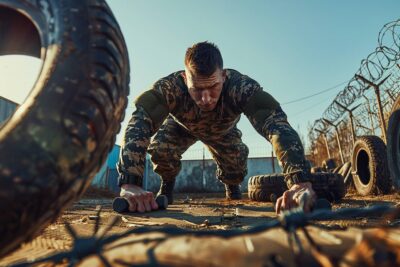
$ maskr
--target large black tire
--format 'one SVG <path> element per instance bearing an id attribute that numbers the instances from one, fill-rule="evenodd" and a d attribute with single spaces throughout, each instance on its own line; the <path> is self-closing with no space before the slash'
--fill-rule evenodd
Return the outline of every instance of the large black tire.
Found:
<path id="1" fill-rule="evenodd" d="M 56 219 L 60 213 L 83 193 L 105 160 L 115 141 L 115 135 L 119 132 L 127 102 L 127 96 L 129 92 L 129 64 L 127 50 L 121 31 L 110 9 L 103 0 L 43 0 L 39 1 L 17 0 L 0 0 L 0 35 L 1 39 L 0 54 L 14 53 L 38 56 L 44 61 L 40 74 L 34 87 L 27 99 L 0 130 L 0 256 L 4 255 L 35 236 L 47 225 Z"/>
<path id="2" fill-rule="evenodd" d="M 271 202 L 275 202 L 277 198 L 283 194 L 283 192 L 287 190 L 287 187 L 282 174 L 271 174 L 269 175 L 259 175 L 250 177 L 248 181 L 248 195 L 251 200 L 258 201 Z"/>
<path id="3" fill-rule="evenodd" d="M 398 190 L 400 190 L 400 109 L 394 111 L 390 116 L 388 124 L 387 135 L 386 133 L 387 139 L 387 154 L 388 166 L 394 187 Z"/>
<path id="4" fill-rule="evenodd" d="M 282 195 L 284 191 L 288 190 L 286 183 L 284 181 L 284 174 L 272 174 L 270 175 L 261 175 L 250 177 L 248 181 L 248 195 L 250 199 L 256 201 L 273 202 Z M 316 193 L 318 198 L 324 198 L 332 202 L 341 200 L 346 194 L 343 177 L 339 174 L 321 172 L 323 173 L 310 173 L 310 180 Z"/>
<path id="5" fill-rule="evenodd" d="M 390 192 L 392 185 L 387 162 L 386 144 L 377 136 L 363 136 L 358 138 L 354 145 L 351 164 L 352 168 L 353 182 L 358 193 L 364 196 L 372 194 L 385 194 Z"/>

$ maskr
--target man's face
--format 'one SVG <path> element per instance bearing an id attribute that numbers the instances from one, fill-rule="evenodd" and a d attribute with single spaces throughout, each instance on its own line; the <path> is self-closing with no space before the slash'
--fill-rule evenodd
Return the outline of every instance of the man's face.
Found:
<path id="1" fill-rule="evenodd" d="M 224 81 L 225 83 L 226 74 L 225 70 L 222 70 L 218 67 L 215 72 L 209 76 L 204 76 L 193 73 L 185 67 L 185 71 L 183 74 L 184 79 L 191 97 L 199 108 L 204 111 L 212 111 L 216 106 L 221 94 Z"/>

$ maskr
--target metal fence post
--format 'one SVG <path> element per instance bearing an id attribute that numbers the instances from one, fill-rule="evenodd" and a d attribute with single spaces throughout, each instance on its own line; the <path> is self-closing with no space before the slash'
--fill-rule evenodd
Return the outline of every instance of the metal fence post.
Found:
<path id="1" fill-rule="evenodd" d="M 363 77 L 363 76 L 357 74 L 354 76 L 358 79 L 359 79 L 365 83 L 373 88 L 375 93 L 378 107 L 380 122 L 381 129 L 382 131 L 383 139 L 386 143 L 386 125 L 383 113 L 383 110 L 380 96 L 380 92 L 379 87 L 389 78 L 391 74 L 390 74 L 383 79 L 379 84 L 375 84 L 372 82 Z"/>
<path id="2" fill-rule="evenodd" d="M 326 149 L 328 157 L 328 158 L 332 158 L 331 157 L 330 151 L 327 138 L 326 133 L 326 131 L 318 130 L 320 129 L 314 129 L 322 135 L 325 142 Z"/>
<path id="3" fill-rule="evenodd" d="M 334 127 L 336 133 L 337 143 L 338 144 L 339 152 L 341 159 L 342 164 L 344 164 L 344 160 L 343 153 L 341 146 L 339 134 L 339 131 L 337 127 L 340 123 L 340 122 L 337 124 L 336 125 L 334 124 L 330 121 L 326 119 L 323 119 L 323 121 L 324 121 L 328 124 Z"/>
<path id="4" fill-rule="evenodd" d="M 344 110 L 348 112 L 349 114 L 351 127 L 352 139 L 353 146 L 356 140 L 356 135 L 354 125 L 354 120 L 353 111 L 358 108 L 361 104 L 358 105 L 352 109 L 349 109 L 344 106 L 338 102 L 339 101 L 334 100 L 335 103 Z"/>

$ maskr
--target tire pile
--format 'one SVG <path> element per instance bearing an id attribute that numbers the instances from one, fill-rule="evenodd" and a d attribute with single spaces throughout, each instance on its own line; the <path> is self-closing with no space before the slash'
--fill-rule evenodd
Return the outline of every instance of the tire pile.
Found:
<path id="1" fill-rule="evenodd" d="M 354 145 L 351 161 L 341 164 L 337 166 L 334 159 L 331 158 L 324 160 L 321 167 L 312 167 L 310 179 L 318 198 L 324 198 L 332 202 L 337 201 L 343 198 L 348 190 L 355 190 L 360 195 L 365 196 L 370 195 L 387 194 L 391 192 L 393 183 L 390 175 L 387 157 L 386 146 L 382 139 L 376 136 L 362 136 L 358 138 Z M 250 177 L 248 183 L 248 195 L 251 200 L 258 201 L 274 202 L 288 189 L 284 180 L 284 174 L 271 174 L 269 175 L 261 175 Z"/>
<path id="2" fill-rule="evenodd" d="M 284 174 L 272 174 L 268 175 L 261 175 L 250 177 L 248 183 L 248 195 L 250 199 L 255 201 L 274 202 L 282 195 L 284 191 L 288 190 L 287 186 L 284 180 Z M 341 200 L 345 196 L 346 190 L 343 177 L 339 174 L 326 172 L 318 172 L 310 174 L 310 180 L 316 193 L 318 198 L 324 198 L 331 202 L 335 202 Z"/>

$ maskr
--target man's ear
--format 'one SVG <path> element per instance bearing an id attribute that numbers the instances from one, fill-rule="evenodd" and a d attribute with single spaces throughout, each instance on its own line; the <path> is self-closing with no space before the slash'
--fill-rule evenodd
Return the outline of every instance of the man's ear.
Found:
<path id="1" fill-rule="evenodd" d="M 225 82 L 227 76 L 226 73 L 226 69 L 223 69 L 222 73 L 223 81 Z"/>
<path id="2" fill-rule="evenodd" d="M 186 85 L 187 85 L 187 79 L 185 71 L 184 70 L 181 74 L 181 75 L 183 78 Z"/>

